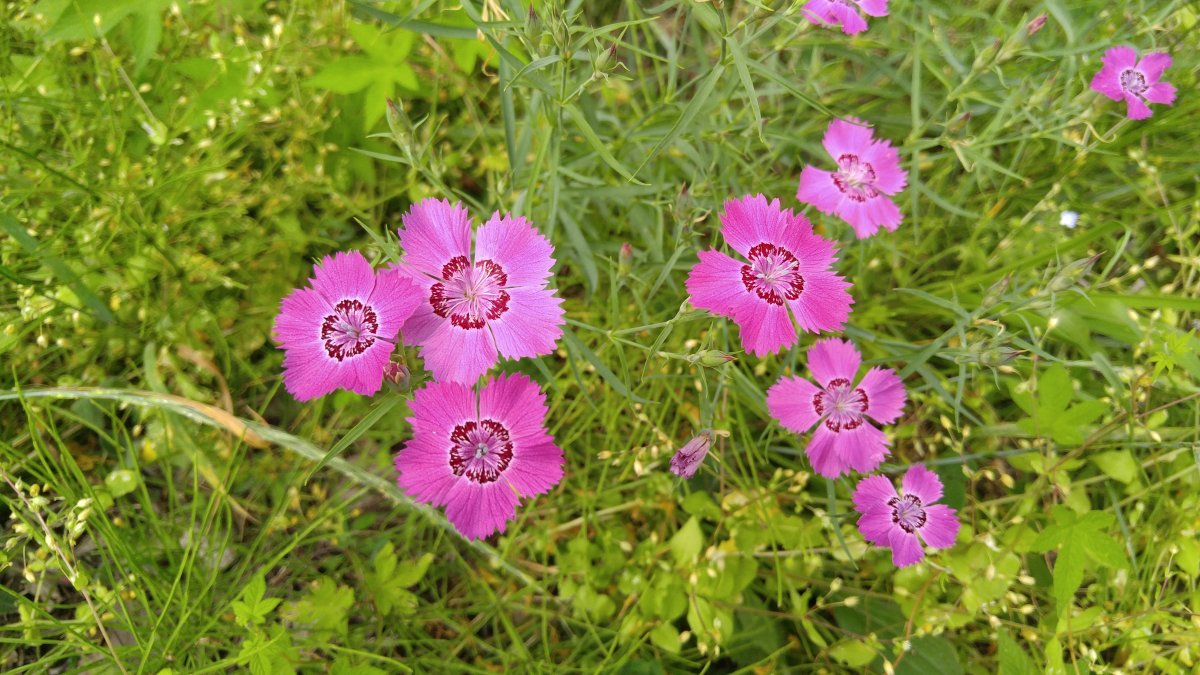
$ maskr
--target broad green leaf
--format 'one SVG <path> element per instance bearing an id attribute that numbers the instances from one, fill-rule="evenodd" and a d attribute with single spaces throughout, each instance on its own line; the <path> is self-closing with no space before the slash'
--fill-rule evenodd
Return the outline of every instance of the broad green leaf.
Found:
<path id="1" fill-rule="evenodd" d="M 693 515 L 685 524 L 670 540 L 670 549 L 677 564 L 689 567 L 694 565 L 702 547 L 703 541 L 703 536 L 699 522 Z"/>
<path id="2" fill-rule="evenodd" d="M 394 30 L 385 33 L 371 24 L 359 22 L 350 22 L 347 28 L 358 46 L 372 59 L 380 63 L 389 64 L 398 64 L 403 63 L 411 50 L 415 36 L 413 32 L 401 30 Z"/>
<path id="3" fill-rule="evenodd" d="M 405 564 L 392 578 L 394 583 L 405 588 L 409 588 L 413 586 L 423 579 L 428 569 L 434 558 L 433 553 L 425 553 L 414 563 Z"/>
<path id="4" fill-rule="evenodd" d="M 689 626 L 698 639 L 705 642 L 715 642 L 719 644 L 732 634 L 734 628 L 732 612 L 728 609 L 715 607 L 705 599 L 696 597 L 690 605 L 687 615 L 687 619 Z"/>
<path id="5" fill-rule="evenodd" d="M 913 639 L 909 650 L 895 669 L 896 675 L 962 675 L 963 671 L 957 654 L 952 643 L 945 638 L 937 636 L 926 636 Z"/>
<path id="6" fill-rule="evenodd" d="M 1121 569 L 1127 567 L 1128 561 L 1124 548 L 1117 540 L 1102 532 L 1085 530 L 1079 534 L 1079 538 L 1082 543 L 1084 549 L 1093 561 L 1108 568 Z"/>
<path id="7" fill-rule="evenodd" d="M 1071 605 L 1072 598 L 1082 583 L 1085 555 L 1082 549 L 1082 544 L 1074 540 L 1068 540 L 1059 550 L 1053 572 L 1053 591 L 1061 613 L 1065 612 Z"/>
<path id="8" fill-rule="evenodd" d="M 379 79 L 383 71 L 377 63 L 367 57 L 359 55 L 352 55 L 342 57 L 330 63 L 306 81 L 309 86 L 325 89 L 336 93 L 347 94 L 359 91 L 367 87 Z"/>
<path id="9" fill-rule="evenodd" d="M 1126 484 L 1133 482 L 1137 476 L 1138 466 L 1129 449 L 1124 449 L 1104 452 L 1094 455 L 1090 458 L 1105 475 Z"/>
<path id="10" fill-rule="evenodd" d="M 1197 541 L 1194 536 L 1185 536 L 1175 540 L 1179 550 L 1174 559 L 1175 564 L 1186 574 L 1193 579 L 1200 575 L 1200 542 Z"/>
<path id="11" fill-rule="evenodd" d="M 1040 671 L 1034 663 L 1032 659 L 1025 651 L 1009 634 L 1007 630 L 1000 630 L 998 636 L 999 675 L 1039 675 Z"/>
<path id="12" fill-rule="evenodd" d="M 649 636 L 652 643 L 667 652 L 673 654 L 678 654 L 681 650 L 682 645 L 680 644 L 679 633 L 670 623 L 661 623 L 649 632 Z"/>
<path id="13" fill-rule="evenodd" d="M 1082 426 L 1092 422 L 1111 409 L 1110 404 L 1097 400 L 1091 400 L 1082 402 L 1072 407 L 1062 416 L 1061 422 L 1078 426 Z"/>
<path id="14" fill-rule="evenodd" d="M 862 640 L 845 640 L 832 645 L 829 649 L 830 655 L 839 662 L 854 668 L 860 668 L 868 664 L 876 658 L 876 651 Z"/>
<path id="15" fill-rule="evenodd" d="M 39 9 L 51 6 L 65 6 L 50 29 L 42 36 L 47 40 L 77 40 L 97 37 L 105 35 L 130 14 L 138 11 L 155 12 L 159 13 L 170 4 L 170 0 L 70 0 L 65 3 L 42 2 L 37 5 Z"/>
<path id="16" fill-rule="evenodd" d="M 1052 417 L 1065 411 L 1073 395 L 1072 383 L 1067 369 L 1062 364 L 1055 364 L 1039 377 L 1036 388 L 1038 407 L 1037 414 L 1043 424 L 1049 423 Z"/>

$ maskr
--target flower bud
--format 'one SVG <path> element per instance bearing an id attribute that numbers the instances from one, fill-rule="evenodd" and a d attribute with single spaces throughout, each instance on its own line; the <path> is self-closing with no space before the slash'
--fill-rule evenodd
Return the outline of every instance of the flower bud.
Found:
<path id="1" fill-rule="evenodd" d="M 629 275 L 632 269 L 633 253 L 633 247 L 627 242 L 621 244 L 618 259 L 618 265 L 617 272 L 619 277 L 625 277 Z"/>
<path id="2" fill-rule="evenodd" d="M 690 479 L 694 474 L 707 455 L 711 444 L 712 431 L 704 431 L 689 441 L 677 451 L 670 461 L 670 468 L 671 472 L 685 479 Z"/>
<path id="3" fill-rule="evenodd" d="M 994 348 L 983 352 L 979 358 L 979 363 L 985 366 L 993 368 L 1008 364 L 1017 358 L 1025 350 L 1017 350 L 1001 348 Z"/>
<path id="4" fill-rule="evenodd" d="M 1029 22 L 1026 27 L 1026 31 L 1029 36 L 1032 36 L 1038 32 L 1043 27 L 1047 20 L 1048 16 L 1045 14 L 1041 14 Z"/>
<path id="5" fill-rule="evenodd" d="M 1007 291 L 1011 283 L 1012 276 L 1010 272 L 991 286 L 985 294 L 980 304 L 982 308 L 987 308 L 999 303 Z"/>
<path id="6" fill-rule="evenodd" d="M 688 357 L 688 361 L 699 364 L 705 367 L 714 368 L 737 359 L 732 355 L 719 350 L 703 350 Z"/>
<path id="7" fill-rule="evenodd" d="M 1072 287 L 1087 274 L 1100 257 L 1100 253 L 1091 257 L 1073 261 L 1062 267 L 1057 274 L 1053 277 L 1048 285 L 1048 289 L 1052 292 L 1060 292 Z"/>
<path id="8" fill-rule="evenodd" d="M 390 388 L 399 393 L 407 392 L 411 386 L 411 373 L 404 362 L 389 361 L 384 368 L 384 379 Z"/>

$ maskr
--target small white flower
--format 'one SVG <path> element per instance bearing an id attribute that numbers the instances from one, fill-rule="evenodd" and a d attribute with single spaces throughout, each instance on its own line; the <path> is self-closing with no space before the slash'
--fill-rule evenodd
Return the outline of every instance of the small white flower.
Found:
<path id="1" fill-rule="evenodd" d="M 1067 210 L 1069 211 L 1063 211 L 1060 215 L 1060 225 L 1061 225 L 1069 229 L 1074 229 L 1075 228 L 1079 218 L 1079 214 L 1076 212 Z"/>

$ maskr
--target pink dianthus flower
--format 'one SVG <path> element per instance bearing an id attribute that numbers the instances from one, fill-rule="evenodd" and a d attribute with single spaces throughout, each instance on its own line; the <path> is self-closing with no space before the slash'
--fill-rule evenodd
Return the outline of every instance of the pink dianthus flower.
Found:
<path id="1" fill-rule="evenodd" d="M 841 330 L 847 320 L 853 300 L 847 290 L 851 285 L 830 269 L 835 261 L 835 244 L 813 233 L 811 225 L 804 216 L 782 208 L 778 199 L 768 202 L 762 194 L 726 201 L 721 217 L 722 234 L 726 242 L 746 260 L 740 260 L 715 250 L 702 251 L 686 282 L 687 289 L 695 306 L 733 319 L 740 327 L 743 347 L 759 357 L 795 344 L 797 340 L 796 326 L 808 332 Z"/>
<path id="2" fill-rule="evenodd" d="M 1176 87 L 1160 80 L 1163 73 L 1172 63 L 1171 55 L 1163 52 L 1149 53 L 1139 60 L 1136 50 L 1127 46 L 1118 46 L 1109 49 L 1104 55 L 1102 68 L 1092 79 L 1090 88 L 1115 101 L 1125 100 L 1127 107 L 1127 118 L 1135 120 L 1147 119 L 1153 115 L 1147 103 L 1172 105 L 1176 96 Z"/>
<path id="3" fill-rule="evenodd" d="M 865 539 L 878 546 L 891 549 L 893 562 L 898 567 L 904 567 L 920 561 L 924 556 L 921 541 L 935 549 L 944 549 L 953 546 L 960 525 L 954 508 L 934 503 L 942 497 L 943 487 L 940 479 L 935 473 L 920 465 L 914 465 L 905 474 L 902 482 L 903 494 L 898 494 L 891 480 L 881 475 L 868 476 L 858 483 L 853 498 L 855 509 L 861 514 L 857 525 Z"/>
<path id="4" fill-rule="evenodd" d="M 379 391 L 400 329 L 420 301 L 420 289 L 403 274 L 393 270 L 374 271 L 362 253 L 351 251 L 325 257 L 314 269 L 314 277 L 309 280 L 309 287 L 297 289 L 283 299 L 274 329 L 276 340 L 285 352 L 283 377 L 285 388 L 300 401 L 327 395 L 339 387 L 363 395 L 372 395 Z"/>
<path id="5" fill-rule="evenodd" d="M 888 15 L 888 0 L 809 0 L 803 8 L 803 14 L 810 23 L 827 26 L 840 26 L 845 34 L 852 35 L 866 31 L 868 27 L 867 21 L 860 15 L 855 6 L 871 17 L 880 17 Z"/>
<path id="6" fill-rule="evenodd" d="M 831 121 L 822 143 L 837 165 L 833 173 L 810 166 L 803 167 L 796 197 L 799 201 L 810 204 L 823 213 L 836 215 L 850 224 L 860 239 L 874 235 L 880 227 L 894 232 L 904 217 L 891 196 L 906 188 L 907 174 L 900 166 L 898 153 L 888 140 L 874 140 L 872 128 L 858 119 Z"/>
<path id="7" fill-rule="evenodd" d="M 857 376 L 862 357 L 852 343 L 833 338 L 817 341 L 808 352 L 809 371 L 817 384 L 796 376 L 784 377 L 766 392 L 769 413 L 786 428 L 800 435 L 817 425 L 805 450 L 815 471 L 826 478 L 836 478 L 852 469 L 861 473 L 873 471 L 888 453 L 890 442 L 882 431 L 871 423 L 890 424 L 899 418 L 906 401 L 903 383 L 892 369 L 872 368 L 859 380 Z"/>
<path id="8" fill-rule="evenodd" d="M 495 214 L 475 232 L 473 248 L 471 218 L 463 207 L 444 200 L 426 199 L 414 205 L 404 217 L 399 234 L 404 257 L 399 266 L 423 289 L 423 300 L 403 328 L 406 340 L 418 345 L 426 366 L 436 380 L 472 384 L 497 362 L 499 356 L 515 359 L 551 353 L 562 334 L 563 319 L 562 301 L 547 285 L 554 262 L 552 245 L 524 217 Z"/>
<path id="9" fill-rule="evenodd" d="M 477 393 L 467 385 L 449 382 L 431 382 L 416 392 L 411 403 L 413 438 L 405 444 L 395 460 L 399 484 L 412 498 L 444 509 L 449 522 L 467 539 L 479 539 L 505 529 L 521 499 L 549 491 L 563 476 L 564 455 L 545 428 L 546 398 L 537 385 L 521 373 L 490 378 Z"/>

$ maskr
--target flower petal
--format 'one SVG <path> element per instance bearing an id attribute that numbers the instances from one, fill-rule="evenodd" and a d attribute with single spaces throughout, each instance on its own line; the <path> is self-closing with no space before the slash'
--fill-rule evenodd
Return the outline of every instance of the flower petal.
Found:
<path id="1" fill-rule="evenodd" d="M 1090 88 L 1095 91 L 1114 101 L 1118 101 L 1122 100 L 1124 96 L 1124 92 L 1120 84 L 1120 70 L 1106 65 L 1097 72 L 1091 81 Z"/>
<path id="2" fill-rule="evenodd" d="M 875 17 L 887 16 L 888 12 L 888 0 L 854 0 L 866 14 Z"/>
<path id="3" fill-rule="evenodd" d="M 815 472 L 820 475 L 827 478 L 835 478 L 846 472 L 847 465 L 844 457 L 836 451 L 835 446 L 837 439 L 837 434 L 831 431 L 823 424 L 819 424 L 804 449 Z"/>
<path id="4" fill-rule="evenodd" d="M 854 117 L 845 119 L 836 119 L 831 122 L 822 141 L 826 150 L 835 161 L 843 155 L 848 154 L 859 156 L 865 156 L 870 150 L 873 139 L 873 131 L 871 126 Z"/>
<path id="5" fill-rule="evenodd" d="M 500 480 L 482 484 L 469 480 L 460 480 L 455 483 L 447 497 L 446 517 L 466 539 L 471 540 L 484 538 L 496 532 L 503 532 L 508 522 L 514 518 L 519 498 L 506 481 Z"/>
<path id="6" fill-rule="evenodd" d="M 505 426 L 514 445 L 512 461 L 501 477 L 520 495 L 526 497 L 547 492 L 560 481 L 563 475 L 564 454 L 544 427 L 547 410 L 544 392 L 525 374 L 499 375 L 487 382 L 481 390 L 479 401 L 479 418 L 494 419 Z"/>
<path id="7" fill-rule="evenodd" d="M 1102 57 L 1102 61 L 1105 66 L 1115 68 L 1118 73 L 1122 70 L 1135 67 L 1137 63 L 1137 52 L 1132 47 L 1124 46 L 1118 46 L 1108 49 Z"/>
<path id="8" fill-rule="evenodd" d="M 413 430 L 413 438 L 406 443 L 395 459 L 399 484 L 412 498 L 438 506 L 443 505 L 458 477 L 454 476 L 450 463 L 451 436 L 456 426 L 477 418 L 475 398 L 471 388 L 461 384 L 431 382 L 415 392 L 410 405 L 411 414 L 408 421 Z"/>
<path id="9" fill-rule="evenodd" d="M 413 205 L 403 218 L 403 227 L 399 230 L 400 244 L 405 253 L 404 262 L 416 271 L 429 276 L 439 278 L 443 277 L 443 267 L 454 257 L 463 256 L 471 260 L 471 219 L 466 209 L 460 204 L 451 205 L 449 201 L 428 198 Z"/>
<path id="10" fill-rule="evenodd" d="M 802 171 L 796 197 L 799 202 L 810 204 L 823 214 L 832 214 L 836 212 L 843 198 L 843 194 L 834 182 L 832 173 L 812 166 L 805 166 Z"/>
<path id="11" fill-rule="evenodd" d="M 899 417 L 906 402 L 906 396 L 905 389 L 901 380 L 892 369 L 874 367 L 869 370 L 858 385 L 868 396 L 868 406 L 865 412 L 873 419 L 883 424 L 891 424 Z"/>
<path id="12" fill-rule="evenodd" d="M 444 319 L 430 336 L 421 343 L 420 354 L 424 361 L 425 368 L 431 372 L 436 380 L 472 384 L 497 362 L 498 355 L 494 339 L 487 329 L 463 329 Z"/>
<path id="13" fill-rule="evenodd" d="M 852 429 L 844 428 L 836 434 L 835 451 L 842 455 L 847 466 L 860 473 L 867 473 L 876 469 L 889 453 L 890 443 L 885 434 L 876 427 L 864 421 L 860 426 Z"/>
<path id="14" fill-rule="evenodd" d="M 1144 94 L 1146 100 L 1157 104 L 1172 105 L 1176 97 L 1176 89 L 1171 83 L 1160 82 L 1151 86 Z"/>
<path id="15" fill-rule="evenodd" d="M 699 251 L 700 262 L 693 266 L 686 281 L 686 288 L 691 297 L 691 302 L 694 306 L 725 316 L 732 316 L 734 305 L 750 294 L 741 280 L 741 270 L 744 264 L 725 254 L 714 250 Z"/>
<path id="16" fill-rule="evenodd" d="M 491 260 L 501 266 L 509 279 L 505 287 L 522 286 L 544 286 L 554 263 L 553 255 L 554 249 L 548 240 L 542 235 L 523 217 L 496 212 L 476 232 L 474 261 Z"/>
<path id="17" fill-rule="evenodd" d="M 926 519 L 925 525 L 918 531 L 926 544 L 935 549 L 943 549 L 952 547 L 955 542 L 960 525 L 955 510 L 945 505 L 939 504 L 925 507 Z"/>
<path id="18" fill-rule="evenodd" d="M 359 299 L 365 301 L 370 297 L 375 284 L 375 275 L 368 260 L 358 251 L 336 252 L 333 256 L 327 256 L 314 269 L 315 274 L 311 281 L 312 287 L 325 298 L 331 307 L 345 299 Z"/>
<path id="19" fill-rule="evenodd" d="M 843 33 L 847 35 L 854 35 L 868 30 L 868 23 L 855 9 L 848 5 L 840 3 L 836 3 L 832 9 L 832 12 L 842 26 Z"/>
<path id="20" fill-rule="evenodd" d="M 899 208 L 891 198 L 881 194 L 873 198 L 859 201 L 845 197 L 840 201 L 837 211 L 837 215 L 851 225 L 855 232 L 857 238 L 863 239 L 874 235 L 881 226 L 891 231 L 895 231 L 904 218 Z"/>
<path id="21" fill-rule="evenodd" d="M 784 306 L 769 303 L 755 295 L 746 293 L 733 308 L 733 320 L 739 325 L 743 347 L 755 356 L 762 357 L 795 344 L 797 339 L 797 334 L 788 312 Z"/>
<path id="22" fill-rule="evenodd" d="M 852 469 L 861 473 L 866 473 L 875 469 L 888 453 L 889 442 L 884 434 L 878 429 L 869 424 L 865 423 L 854 429 L 843 429 L 837 432 L 831 431 L 825 423 L 818 425 L 806 449 L 807 454 L 816 472 L 826 478 L 836 478 Z"/>
<path id="23" fill-rule="evenodd" d="M 916 464 L 909 468 L 903 477 L 902 486 L 905 494 L 915 496 L 921 500 L 922 504 L 927 506 L 941 498 L 943 491 L 942 483 L 937 474 L 920 464 Z"/>
<path id="24" fill-rule="evenodd" d="M 888 501 L 898 496 L 892 481 L 883 475 L 871 475 L 859 481 L 855 489 L 853 500 L 856 510 L 860 513 L 865 514 L 886 509 L 890 514 L 890 508 L 887 504 Z"/>
<path id="25" fill-rule="evenodd" d="M 1136 69 L 1143 73 L 1146 77 L 1148 83 L 1155 83 L 1159 81 L 1164 71 L 1172 65 L 1172 58 L 1168 53 L 1162 52 L 1152 52 L 1144 56 L 1137 65 Z"/>
<path id="26" fill-rule="evenodd" d="M 917 535 L 909 533 L 898 527 L 892 530 L 889 535 L 889 541 L 892 552 L 893 563 L 897 567 L 905 567 L 918 562 L 923 559 L 924 553 Z"/>
<path id="27" fill-rule="evenodd" d="M 872 165 L 875 175 L 874 187 L 884 193 L 890 195 L 894 194 L 904 189 L 907 183 L 907 173 L 901 168 L 899 155 L 897 150 L 888 140 L 879 140 L 872 143 L 862 159 Z"/>
<path id="28" fill-rule="evenodd" d="M 813 400 L 822 391 L 808 380 L 795 376 L 782 378 L 768 390 L 766 397 L 768 409 L 771 416 L 787 429 L 795 433 L 804 433 L 820 420 L 820 415 L 814 407 Z"/>
<path id="29" fill-rule="evenodd" d="M 810 0 L 805 5 L 803 9 L 803 15 L 809 22 L 818 25 L 829 26 L 836 25 L 837 22 L 832 10 L 834 3 L 829 0 Z"/>
<path id="30" fill-rule="evenodd" d="M 783 208 L 779 199 L 768 200 L 760 193 L 726 201 L 721 215 L 722 235 L 729 245 L 747 258 L 751 249 L 761 243 L 769 243 L 791 249 L 798 243 L 794 240 L 806 232 L 811 235 L 811 226 L 807 219 Z"/>
<path id="31" fill-rule="evenodd" d="M 805 289 L 797 299 L 788 301 L 795 323 L 806 332 L 813 333 L 841 331 L 849 317 L 854 300 L 847 290 L 852 286 L 840 276 L 830 272 L 815 272 L 803 276 Z"/>
<path id="32" fill-rule="evenodd" d="M 857 522 L 858 529 L 867 541 L 881 547 L 889 547 L 892 530 L 899 529 L 893 521 L 889 511 L 876 510 L 861 515 Z"/>
<path id="33" fill-rule="evenodd" d="M 376 278 L 374 289 L 368 302 L 375 310 L 379 318 L 379 328 L 377 334 L 390 340 L 395 338 L 397 334 L 423 300 L 423 290 L 411 280 L 409 275 L 393 266 L 379 271 Z"/>
<path id="34" fill-rule="evenodd" d="M 817 341 L 809 350 L 807 356 L 809 369 L 819 386 L 827 387 L 832 380 L 845 379 L 852 383 L 856 380 L 861 361 L 861 354 L 851 342 L 835 338 L 828 338 Z"/>
<path id="35" fill-rule="evenodd" d="M 1126 94 L 1125 99 L 1127 106 L 1127 118 L 1134 120 L 1140 120 L 1152 117 L 1152 112 L 1148 106 L 1138 97 L 1131 94 Z"/>
<path id="36" fill-rule="evenodd" d="M 507 358 L 515 359 L 545 355 L 554 351 L 557 341 L 561 338 L 564 319 L 563 301 L 550 289 L 522 287 L 507 289 L 510 296 L 509 309 L 497 318 L 488 321 L 487 328 L 491 331 L 500 354 Z"/>

